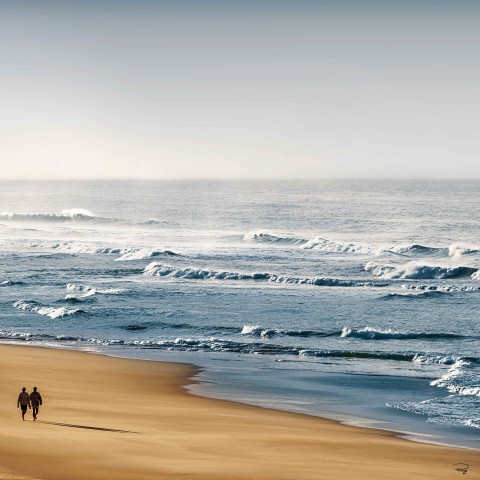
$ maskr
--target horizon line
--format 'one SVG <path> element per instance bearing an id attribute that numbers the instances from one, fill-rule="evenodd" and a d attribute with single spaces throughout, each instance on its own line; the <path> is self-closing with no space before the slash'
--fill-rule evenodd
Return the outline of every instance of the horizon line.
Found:
<path id="1" fill-rule="evenodd" d="M 136 181 L 140 182 L 155 181 L 256 181 L 308 181 L 331 180 L 388 180 L 413 181 L 480 181 L 480 177 L 420 177 L 395 177 L 389 176 L 373 177 L 356 177 L 331 176 L 327 177 L 165 177 L 145 178 L 141 177 L 137 178 L 133 177 L 91 177 L 39 178 L 22 178 L 18 177 L 12 178 L 0 178 L 0 182 L 6 182 L 10 181 L 15 182 L 21 181 L 30 182 L 44 181 L 53 182 L 80 181 L 84 182 L 89 181 Z"/>

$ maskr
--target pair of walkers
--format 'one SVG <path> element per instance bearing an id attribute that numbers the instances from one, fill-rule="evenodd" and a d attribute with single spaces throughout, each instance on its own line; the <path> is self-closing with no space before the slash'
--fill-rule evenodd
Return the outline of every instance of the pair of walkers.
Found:
<path id="1" fill-rule="evenodd" d="M 22 419 L 25 420 L 24 416 L 27 410 L 27 407 L 33 409 L 33 420 L 35 421 L 37 418 L 39 407 L 42 403 L 42 398 L 36 387 L 34 387 L 32 392 L 29 394 L 23 386 L 22 391 L 19 395 L 17 402 L 17 408 L 21 407 Z"/>

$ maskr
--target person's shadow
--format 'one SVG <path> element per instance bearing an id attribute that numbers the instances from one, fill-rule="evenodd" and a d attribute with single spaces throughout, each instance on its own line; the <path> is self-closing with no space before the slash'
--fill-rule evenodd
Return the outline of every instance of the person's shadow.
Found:
<path id="1" fill-rule="evenodd" d="M 140 434 L 141 432 L 128 431 L 124 430 L 106 428 L 98 427 L 83 425 L 79 425 L 63 423 L 46 421 L 41 420 L 37 420 L 36 424 L 37 423 L 42 423 L 52 425 L 67 427 L 73 428 L 88 429 L 93 430 L 110 432 L 123 433 Z"/>

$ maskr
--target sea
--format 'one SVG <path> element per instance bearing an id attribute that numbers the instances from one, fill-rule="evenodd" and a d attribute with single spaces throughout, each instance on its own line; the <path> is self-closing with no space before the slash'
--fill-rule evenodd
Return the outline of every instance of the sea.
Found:
<path id="1" fill-rule="evenodd" d="M 72 349 L 116 356 L 191 363 L 200 367 L 192 393 L 335 419 L 345 423 L 391 430 L 413 440 L 480 449 L 480 181 L 426 180 L 171 180 L 161 181 L 0 181 L 0 342 Z"/>

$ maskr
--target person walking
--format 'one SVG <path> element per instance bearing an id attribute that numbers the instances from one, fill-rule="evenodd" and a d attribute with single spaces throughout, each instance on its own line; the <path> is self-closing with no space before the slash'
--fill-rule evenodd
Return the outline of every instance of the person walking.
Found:
<path id="1" fill-rule="evenodd" d="M 34 387 L 33 390 L 30 395 L 30 401 L 33 413 L 33 420 L 35 421 L 37 418 L 38 413 L 39 409 L 39 406 L 42 405 L 42 398 L 40 394 L 37 390 L 37 387 Z"/>
<path id="2" fill-rule="evenodd" d="M 31 408 L 30 400 L 30 396 L 29 395 L 26 391 L 26 387 L 23 387 L 21 392 L 18 397 L 17 404 L 17 408 L 21 407 L 22 417 L 23 420 L 25 420 L 24 416 L 28 408 L 26 407 Z"/>
<path id="3" fill-rule="evenodd" d="M 33 387 L 33 391 L 30 395 L 30 403 L 32 404 L 33 416 L 33 421 L 37 420 L 38 410 L 39 408 L 42 403 L 42 397 L 38 391 L 37 393 L 37 387 Z"/>

